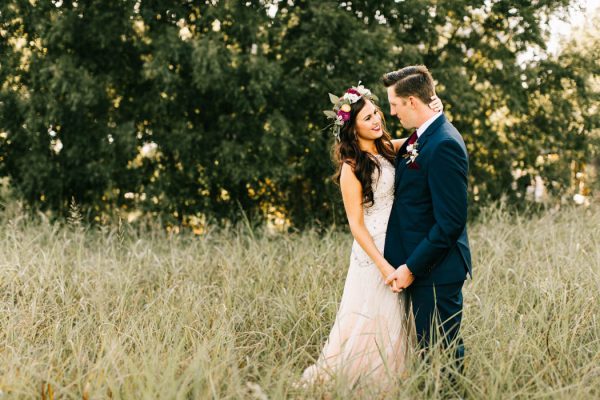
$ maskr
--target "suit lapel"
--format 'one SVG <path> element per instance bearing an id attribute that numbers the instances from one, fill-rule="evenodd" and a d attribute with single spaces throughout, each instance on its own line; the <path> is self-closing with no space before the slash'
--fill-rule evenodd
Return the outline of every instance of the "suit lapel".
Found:
<path id="1" fill-rule="evenodd" d="M 406 149 L 408 145 L 408 138 L 403 144 L 399 150 L 396 157 L 395 180 L 395 189 L 397 189 L 402 173 L 403 173 L 406 166 L 405 160 L 403 157 L 404 154 L 406 154 Z"/>
<path id="2" fill-rule="evenodd" d="M 406 161 L 402 156 L 398 156 L 399 158 L 397 161 L 397 163 L 395 175 L 395 189 L 397 189 L 400 182 L 402 176 L 406 168 Z"/>
<path id="3" fill-rule="evenodd" d="M 420 152 L 431 136 L 437 131 L 439 127 L 447 121 L 444 114 L 443 114 L 436 118 L 431 124 L 425 131 L 417 141 L 418 143 L 418 149 Z"/>

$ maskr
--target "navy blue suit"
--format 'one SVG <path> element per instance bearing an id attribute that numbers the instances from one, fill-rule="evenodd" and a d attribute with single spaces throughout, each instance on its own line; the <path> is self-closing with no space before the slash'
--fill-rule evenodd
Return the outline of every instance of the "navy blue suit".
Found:
<path id="1" fill-rule="evenodd" d="M 385 257 L 395 269 L 405 263 L 415 277 L 415 282 L 406 290 L 412 302 L 417 335 L 421 345 L 426 349 L 432 344 L 430 340 L 440 333 L 444 334 L 448 343 L 457 339 L 456 356 L 461 370 L 464 348 L 458 334 L 462 315 L 462 286 L 468 274 L 472 274 L 471 257 L 466 227 L 467 213 L 468 154 L 462 137 L 451 123 L 442 115 L 434 120 L 417 141 L 418 154 L 412 166 L 407 164 L 405 143 L 397 154 L 395 197 L 388 225 L 384 251 Z M 439 315 L 442 332 L 431 331 L 435 315 Z"/>

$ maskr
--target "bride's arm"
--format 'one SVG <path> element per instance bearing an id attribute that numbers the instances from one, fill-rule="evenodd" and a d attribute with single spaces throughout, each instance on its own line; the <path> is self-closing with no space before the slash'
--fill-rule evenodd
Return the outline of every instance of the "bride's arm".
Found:
<path id="1" fill-rule="evenodd" d="M 384 279 L 395 271 L 395 270 L 383 256 L 376 246 L 364 223 L 362 199 L 363 196 L 361 183 L 355 175 L 350 165 L 344 163 L 342 167 L 340 178 L 340 185 L 345 209 L 351 231 L 354 238 L 366 253 L 374 262 Z"/>
<path id="2" fill-rule="evenodd" d="M 396 153 L 398 153 L 399 150 L 407 139 L 408 138 L 404 138 L 400 139 L 392 139 L 391 141 L 393 145 L 394 151 Z"/>

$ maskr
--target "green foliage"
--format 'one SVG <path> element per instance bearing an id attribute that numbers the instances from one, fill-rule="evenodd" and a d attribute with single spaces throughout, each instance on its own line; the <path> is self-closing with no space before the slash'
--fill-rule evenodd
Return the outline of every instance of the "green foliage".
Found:
<path id="1" fill-rule="evenodd" d="M 449 116 L 465 137 L 471 157 L 471 199 L 480 205 L 507 195 L 515 200 L 522 198 L 533 178 L 539 174 L 554 194 L 571 194 L 573 165 L 577 171 L 592 155 L 591 133 L 599 126 L 593 106 L 599 91 L 589 83 L 598 72 L 597 53 L 567 51 L 559 57 L 519 62 L 519 56 L 532 47 L 543 53 L 545 34 L 542 23 L 549 14 L 567 10 L 569 0 L 535 2 L 425 1 L 320 2 L 316 1 L 273 2 L 224 0 L 204 3 L 130 0 L 110 3 L 8 0 L 0 4 L 0 140 L 1 174 L 10 178 L 12 187 L 29 205 L 67 216 L 72 198 L 90 218 L 102 219 L 115 209 L 163 217 L 168 224 L 200 225 L 207 219 L 238 219 L 243 209 L 252 219 L 287 218 L 296 226 L 344 220 L 339 191 L 330 178 L 334 170 L 329 153 L 333 138 L 321 130 L 327 123 L 321 111 L 327 106 L 327 93 L 339 93 L 360 80 L 384 100 L 386 94 L 378 80 L 383 73 L 409 64 L 424 63 L 433 73 Z M 389 120 L 390 129 L 397 135 L 403 135 L 397 121 Z"/>

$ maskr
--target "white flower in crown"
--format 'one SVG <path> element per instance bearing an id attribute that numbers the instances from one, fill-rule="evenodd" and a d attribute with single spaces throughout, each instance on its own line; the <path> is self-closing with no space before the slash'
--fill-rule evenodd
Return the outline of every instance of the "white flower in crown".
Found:
<path id="1" fill-rule="evenodd" d="M 359 83 L 357 87 L 356 88 L 357 91 L 361 93 L 361 95 L 365 96 L 369 96 L 371 95 L 371 91 L 370 90 L 365 88 L 364 85 L 359 84 L 361 83 L 359 80 Z"/>
<path id="2" fill-rule="evenodd" d="M 347 100 L 352 104 L 358 101 L 361 97 L 360 95 L 357 95 L 353 93 L 345 93 L 343 97 L 343 98 Z"/>

